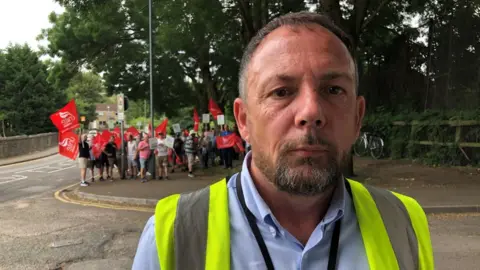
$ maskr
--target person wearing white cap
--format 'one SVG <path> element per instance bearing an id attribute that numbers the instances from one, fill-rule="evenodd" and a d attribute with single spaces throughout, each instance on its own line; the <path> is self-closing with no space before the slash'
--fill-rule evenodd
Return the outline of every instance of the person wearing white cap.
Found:
<path id="1" fill-rule="evenodd" d="M 192 130 L 191 130 L 188 137 L 186 138 L 185 145 L 185 152 L 187 156 L 188 168 L 188 176 L 190 177 L 194 177 L 193 172 L 193 165 L 195 158 L 195 153 L 197 148 L 195 144 L 196 131 Z"/>

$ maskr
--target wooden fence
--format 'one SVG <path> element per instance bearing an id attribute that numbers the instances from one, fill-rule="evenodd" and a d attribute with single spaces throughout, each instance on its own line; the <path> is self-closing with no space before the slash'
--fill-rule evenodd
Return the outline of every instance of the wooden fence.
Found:
<path id="1" fill-rule="evenodd" d="M 395 126 L 410 126 L 410 138 L 407 139 L 411 143 L 419 145 L 434 146 L 434 145 L 459 147 L 465 157 L 469 160 L 470 159 L 462 148 L 480 148 L 480 131 L 471 128 L 474 127 L 480 127 L 480 121 L 474 120 L 461 120 L 456 121 L 442 121 L 438 122 L 420 121 L 413 121 L 409 122 L 401 121 L 396 121 L 392 123 Z M 455 129 L 455 133 L 454 140 L 450 141 L 441 141 L 419 140 L 415 140 L 415 133 L 419 126 L 439 126 L 453 128 Z M 470 131 L 465 132 L 465 129 L 470 129 Z"/>

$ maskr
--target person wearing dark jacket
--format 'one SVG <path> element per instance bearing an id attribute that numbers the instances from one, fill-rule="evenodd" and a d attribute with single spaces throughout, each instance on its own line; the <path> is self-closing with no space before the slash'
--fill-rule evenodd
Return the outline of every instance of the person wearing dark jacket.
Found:
<path id="1" fill-rule="evenodd" d="M 116 137 L 112 136 L 111 137 L 109 141 L 105 146 L 105 147 L 103 151 L 107 157 L 108 161 L 107 174 L 107 179 L 113 180 L 113 170 L 114 166 L 116 163 L 116 157 L 117 147 L 114 141 Z"/>
<path id="2" fill-rule="evenodd" d="M 79 150 L 78 165 L 80 170 L 81 180 L 80 186 L 85 187 L 89 185 L 86 181 L 86 177 L 87 165 L 88 161 L 90 158 L 90 147 L 87 141 L 87 136 L 88 135 L 84 134 L 81 136 L 81 140 L 79 144 Z"/>

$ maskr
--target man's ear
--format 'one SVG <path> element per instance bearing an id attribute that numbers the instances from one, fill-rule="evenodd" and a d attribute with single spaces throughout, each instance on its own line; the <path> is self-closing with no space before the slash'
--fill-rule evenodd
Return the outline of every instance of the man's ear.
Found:
<path id="1" fill-rule="evenodd" d="M 356 102 L 356 117 L 355 121 L 356 127 L 355 126 L 356 133 L 355 137 L 357 138 L 360 134 L 361 129 L 364 116 L 365 116 L 366 104 L 366 102 L 363 96 L 358 96 Z"/>
<path id="2" fill-rule="evenodd" d="M 242 137 L 245 141 L 249 142 L 249 136 L 247 126 L 247 104 L 240 98 L 236 98 L 234 102 L 234 114 L 236 121 L 238 129 Z"/>

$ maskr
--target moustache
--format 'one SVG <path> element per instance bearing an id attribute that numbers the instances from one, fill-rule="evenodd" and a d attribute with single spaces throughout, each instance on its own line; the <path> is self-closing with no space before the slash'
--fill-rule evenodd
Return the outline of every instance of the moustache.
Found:
<path id="1" fill-rule="evenodd" d="M 296 149 L 300 146 L 303 145 L 316 146 L 320 146 L 328 149 L 329 152 L 334 152 L 335 150 L 334 144 L 332 143 L 328 140 L 322 137 L 315 134 L 309 134 L 302 137 L 283 143 L 282 147 L 280 151 L 282 154 Z"/>

